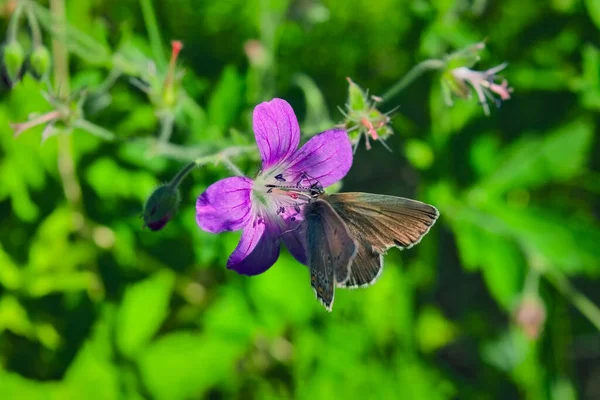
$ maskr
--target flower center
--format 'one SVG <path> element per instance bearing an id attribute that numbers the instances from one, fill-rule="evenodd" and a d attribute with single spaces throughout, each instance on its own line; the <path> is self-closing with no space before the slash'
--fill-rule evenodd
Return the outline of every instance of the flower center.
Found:
<path id="1" fill-rule="evenodd" d="M 324 193 L 322 185 L 316 180 L 309 177 L 306 173 L 296 174 L 288 174 L 271 172 L 259 175 L 254 182 L 252 193 L 253 199 L 253 203 L 260 204 L 263 212 L 278 216 L 284 220 L 293 222 L 302 217 L 302 212 L 303 208 L 311 199 L 315 198 Z"/>

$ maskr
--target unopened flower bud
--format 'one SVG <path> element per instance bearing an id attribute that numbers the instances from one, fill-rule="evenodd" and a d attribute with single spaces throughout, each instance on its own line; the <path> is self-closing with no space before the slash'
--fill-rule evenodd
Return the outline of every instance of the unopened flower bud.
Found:
<path id="1" fill-rule="evenodd" d="M 515 322 L 521 329 L 529 339 L 534 340 L 538 338 L 542 331 L 546 320 L 546 312 L 545 307 L 541 299 L 536 295 L 525 295 L 518 306 L 515 312 L 514 317 Z"/>
<path id="2" fill-rule="evenodd" d="M 21 45 L 16 41 L 12 41 L 6 45 L 5 44 L 3 55 L 4 66 L 8 77 L 12 84 L 19 79 L 24 60 L 24 53 Z"/>
<path id="3" fill-rule="evenodd" d="M 40 79 L 44 77 L 49 69 L 50 63 L 50 54 L 48 50 L 45 46 L 41 45 L 35 48 L 30 57 L 30 65 L 31 71 L 36 78 Z"/>
<path id="4" fill-rule="evenodd" d="M 381 98 L 374 96 L 369 97 L 360 87 L 349 78 L 347 78 L 349 83 L 349 93 L 348 100 L 345 111 L 341 110 L 345 118 L 342 124 L 347 131 L 352 142 L 355 150 L 362 136 L 364 136 L 367 150 L 371 149 L 369 139 L 380 141 L 389 151 L 389 147 L 384 142 L 393 132 L 389 124 L 391 120 L 388 113 L 384 113 L 376 108 L 376 104 L 382 100 Z"/>
<path id="5" fill-rule="evenodd" d="M 180 200 L 179 192 L 177 188 L 167 184 L 158 187 L 150 196 L 146 202 L 143 213 L 144 224 L 153 231 L 157 231 L 163 228 L 173 217 L 176 213 Z"/>

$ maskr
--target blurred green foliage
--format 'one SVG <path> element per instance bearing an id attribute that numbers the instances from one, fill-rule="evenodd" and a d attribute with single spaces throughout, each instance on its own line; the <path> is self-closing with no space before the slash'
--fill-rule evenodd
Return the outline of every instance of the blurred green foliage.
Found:
<path id="1" fill-rule="evenodd" d="M 66 45 L 71 54 L 69 78 L 72 92 L 86 92 L 85 119 L 117 136 L 113 143 L 87 133 L 91 126 L 59 127 L 56 135 L 40 145 L 41 126 L 14 138 L 9 123 L 52 110 L 41 94 L 46 85 L 27 74 L 11 88 L 4 86 L 0 99 L 0 389 L 2 399 L 374 398 L 431 399 L 600 399 L 600 245 L 600 166 L 598 132 L 600 117 L 600 3 L 596 0 L 381 0 L 280 0 L 210 1 L 188 0 L 67 0 Z M 477 100 L 458 100 L 452 109 L 445 106 L 438 73 L 429 71 L 380 108 L 384 111 L 400 105 L 392 120 L 391 154 L 375 141 L 369 153 L 361 145 L 342 189 L 405 196 L 433 203 L 441 212 L 440 220 L 418 246 L 406 252 L 390 251 L 382 277 L 372 288 L 338 292 L 333 314 L 325 313 L 310 291 L 308 271 L 284 251 L 273 269 L 249 279 L 224 268 L 240 233 L 209 234 L 196 227 L 193 202 L 208 185 L 230 173 L 224 166 L 209 164 L 194 171 L 183 184 L 181 210 L 159 233 L 143 229 L 139 216 L 143 202 L 160 182 L 169 181 L 186 161 L 229 147 L 253 145 L 250 115 L 256 103 L 280 96 L 293 104 L 306 136 L 343 121 L 337 107 L 346 103 L 348 77 L 374 94 L 383 93 L 421 60 L 441 57 L 487 38 L 488 49 L 475 67 L 483 70 L 507 61 L 510 66 L 502 73 L 514 89 L 513 98 L 486 118 Z M 161 84 L 169 62 L 167 43 L 173 38 L 185 43 L 177 64 L 187 72 L 168 94 Z M 42 2 L 35 8 L 47 47 L 51 44 L 49 4 Z M 255 154 L 234 159 L 249 176 L 259 167 Z M 4 32 L 17 2 L 6 0 L 0 7 Z M 30 49 L 28 31 L 22 27 L 16 39 Z M 130 83 L 147 81 L 146 93 Z M 155 140 L 162 135 L 172 140 L 166 144 Z"/>

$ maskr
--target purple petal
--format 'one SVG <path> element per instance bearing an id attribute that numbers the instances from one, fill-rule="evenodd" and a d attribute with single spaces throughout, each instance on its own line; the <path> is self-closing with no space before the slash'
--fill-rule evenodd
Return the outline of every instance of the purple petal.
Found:
<path id="1" fill-rule="evenodd" d="M 264 102 L 255 107 L 253 114 L 253 128 L 258 148 L 261 155 L 263 171 L 267 169 L 288 157 L 297 149 L 300 139 L 300 131 L 297 119 L 290 105 L 284 100 L 275 98 L 269 102 Z"/>
<path id="2" fill-rule="evenodd" d="M 327 187 L 343 178 L 347 173 L 351 167 L 353 158 L 352 151 L 352 147 L 346 131 L 342 129 L 332 129 L 324 132 L 311 138 L 308 142 L 288 160 L 286 169 L 288 174 L 299 176 L 304 173 L 311 179 L 318 181 L 323 187 Z"/>
<path id="3" fill-rule="evenodd" d="M 233 231 L 241 229 L 247 224 L 252 215 L 252 208 L 250 196 L 253 183 L 251 179 L 244 177 L 232 177 L 218 181 L 207 188 L 205 192 L 201 194 L 196 203 L 196 216 L 197 222 L 200 228 L 208 232 L 215 233 L 226 231 Z"/>
<path id="4" fill-rule="evenodd" d="M 266 271 L 275 263 L 279 255 L 280 247 L 280 239 L 279 241 L 280 230 L 271 226 L 266 226 L 264 220 L 260 219 L 247 224 L 243 231 L 239 244 L 228 259 L 227 268 L 234 270 L 243 275 L 256 275 Z"/>

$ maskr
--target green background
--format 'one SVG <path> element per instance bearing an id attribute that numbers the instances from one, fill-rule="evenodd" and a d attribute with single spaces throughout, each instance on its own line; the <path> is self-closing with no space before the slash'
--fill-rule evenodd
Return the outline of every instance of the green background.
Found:
<path id="1" fill-rule="evenodd" d="M 222 399 L 337 398 L 384 399 L 600 399 L 600 305 L 599 144 L 597 137 L 600 106 L 600 2 L 596 0 L 362 0 L 328 1 L 306 0 L 167 1 L 67 0 L 71 90 L 86 88 L 85 119 L 114 133 L 120 140 L 108 143 L 80 129 L 56 135 L 40 145 L 41 126 L 14 139 L 9 124 L 52 109 L 40 93 L 46 88 L 28 74 L 10 90 L 5 84 L 0 99 L 0 392 L 2 399 Z M 392 121 L 391 154 L 376 141 L 369 152 L 361 144 L 341 189 L 411 197 L 436 205 L 442 216 L 421 244 L 408 251 L 390 250 L 382 277 L 372 288 L 337 292 L 333 313 L 327 313 L 313 296 L 307 270 L 285 251 L 269 272 L 250 278 L 225 269 L 226 260 L 239 238 L 239 232 L 214 235 L 201 231 L 195 223 L 195 200 L 209 184 L 230 175 L 225 166 L 210 164 L 194 171 L 182 185 L 180 211 L 161 232 L 142 230 L 141 207 L 156 185 L 169 180 L 188 160 L 234 145 L 252 145 L 251 112 L 257 103 L 279 96 L 292 104 L 307 135 L 339 124 L 348 93 L 347 76 L 373 94 L 382 94 L 422 59 L 436 58 L 486 39 L 487 47 L 475 69 L 486 70 L 507 60 L 509 67 L 501 73 L 514 89 L 513 98 L 486 117 L 476 99 L 458 100 L 451 109 L 444 104 L 437 71 L 423 75 L 381 108 L 385 111 L 399 105 Z M 153 151 L 160 129 L 159 103 L 131 84 L 131 77 L 150 79 L 149 60 L 154 59 L 160 75 L 164 71 L 172 38 L 185 43 L 177 64 L 186 71 L 176 109 L 172 154 Z M 525 302 L 546 319 L 533 339 L 515 321 L 515 310 Z M 262 41 L 264 60 L 250 63 L 243 47 L 250 38 Z M 50 46 L 48 3 L 36 8 L 46 45 Z M 251 177 L 258 169 L 257 155 L 233 159 Z M 2 33 L 6 30 L 14 1 L 2 4 Z M 116 67 L 124 71 L 111 86 L 100 86 Z M 17 38 L 25 47 L 30 39 L 24 23 Z"/>

